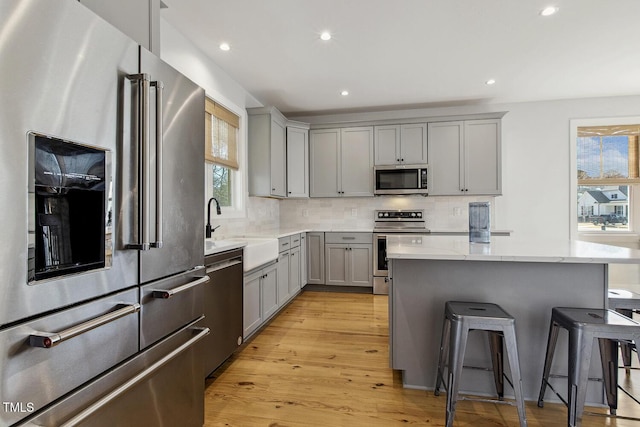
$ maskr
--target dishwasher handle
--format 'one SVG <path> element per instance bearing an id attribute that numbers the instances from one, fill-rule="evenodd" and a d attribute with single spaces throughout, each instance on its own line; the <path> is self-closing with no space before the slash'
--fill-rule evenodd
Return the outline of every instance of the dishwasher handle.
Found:
<path id="1" fill-rule="evenodd" d="M 218 262 L 207 266 L 206 272 L 207 274 L 215 272 L 224 269 L 240 264 L 242 264 L 242 257 L 236 257 L 231 259 Z"/>
<path id="2" fill-rule="evenodd" d="M 127 315 L 139 312 L 141 307 L 139 303 L 128 304 L 116 310 L 64 330 L 59 332 L 50 333 L 42 332 L 37 332 L 30 335 L 29 340 L 29 345 L 33 347 L 47 348 L 51 348 L 63 342 L 101 326 L 116 320 Z"/>
<path id="3" fill-rule="evenodd" d="M 163 357 L 143 371 L 134 376 L 130 379 L 66 422 L 60 427 L 70 427 L 75 426 L 84 421 L 90 416 L 135 386 L 139 384 L 155 373 L 161 368 L 209 334 L 210 328 L 195 327 L 191 327 L 192 330 L 199 331 L 197 335 L 187 341 Z"/>
<path id="4" fill-rule="evenodd" d="M 151 295 L 155 298 L 164 299 L 168 299 L 177 294 L 183 292 L 207 282 L 210 280 L 208 276 L 201 276 L 192 281 L 180 286 L 167 290 L 154 290 Z"/>

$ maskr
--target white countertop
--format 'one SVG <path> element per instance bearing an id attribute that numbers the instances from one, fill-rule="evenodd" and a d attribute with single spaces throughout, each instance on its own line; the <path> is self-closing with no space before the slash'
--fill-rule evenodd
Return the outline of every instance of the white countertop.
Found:
<path id="1" fill-rule="evenodd" d="M 576 240 L 546 240 L 542 241 L 520 240 L 513 237 L 492 237 L 490 244 L 470 243 L 467 236 L 391 235 L 387 237 L 387 257 L 391 259 L 465 260 L 490 261 L 589 263 L 640 263 L 640 250 L 594 243 Z"/>

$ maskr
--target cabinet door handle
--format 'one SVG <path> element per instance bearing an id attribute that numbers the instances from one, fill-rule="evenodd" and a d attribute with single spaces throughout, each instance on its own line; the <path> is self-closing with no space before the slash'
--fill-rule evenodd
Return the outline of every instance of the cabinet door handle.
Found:
<path id="1" fill-rule="evenodd" d="M 353 236 L 343 236 L 342 239 L 345 240 L 355 240 L 355 237 Z"/>

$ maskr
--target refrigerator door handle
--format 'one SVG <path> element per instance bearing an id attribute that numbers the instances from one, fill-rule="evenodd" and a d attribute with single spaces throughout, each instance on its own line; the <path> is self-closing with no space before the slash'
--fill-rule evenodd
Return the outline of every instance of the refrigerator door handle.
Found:
<path id="1" fill-rule="evenodd" d="M 50 333 L 44 332 L 36 332 L 30 335 L 29 340 L 30 347 L 51 348 L 63 342 L 123 317 L 127 315 L 139 312 L 141 308 L 140 303 L 131 303 L 124 306 L 116 310 L 64 330 L 63 331 Z"/>
<path id="2" fill-rule="evenodd" d="M 149 164 L 149 93 L 151 82 L 148 74 L 143 73 L 126 76 L 130 80 L 138 82 L 138 94 L 137 98 L 138 102 L 137 111 L 138 120 L 136 122 L 137 127 L 136 131 L 138 148 L 139 183 L 138 188 L 138 211 L 137 215 L 138 229 L 138 242 L 126 244 L 126 248 L 140 250 L 150 250 L 149 235 L 149 183 L 150 177 Z"/>
<path id="3" fill-rule="evenodd" d="M 162 150 L 163 146 L 163 95 L 164 85 L 162 81 L 155 81 L 150 83 L 156 90 L 155 122 L 156 126 L 156 222 L 155 226 L 156 230 L 156 241 L 149 244 L 154 248 L 162 248 L 163 244 L 163 230 L 162 226 L 163 220 L 163 170 Z"/>

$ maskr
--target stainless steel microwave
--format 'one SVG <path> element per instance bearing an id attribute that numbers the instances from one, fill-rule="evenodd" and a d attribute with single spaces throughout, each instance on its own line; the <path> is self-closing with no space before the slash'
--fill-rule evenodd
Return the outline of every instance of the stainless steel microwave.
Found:
<path id="1" fill-rule="evenodd" d="M 427 177 L 428 165 L 424 164 L 422 165 L 396 165 L 374 166 L 374 181 L 375 187 L 374 194 L 379 195 L 410 194 L 417 194 L 428 195 L 428 182 Z"/>

